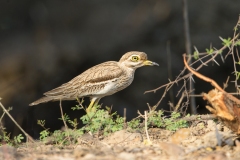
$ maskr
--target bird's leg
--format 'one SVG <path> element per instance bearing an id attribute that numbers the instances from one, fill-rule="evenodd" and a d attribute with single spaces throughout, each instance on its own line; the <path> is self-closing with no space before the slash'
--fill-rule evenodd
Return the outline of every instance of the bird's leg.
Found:
<path id="1" fill-rule="evenodd" d="M 101 98 L 97 98 L 95 101 L 94 105 L 93 106 L 93 107 L 97 107 L 98 106 L 98 102 L 99 102 Z"/>
<path id="2" fill-rule="evenodd" d="M 86 110 L 87 113 L 94 111 L 95 112 L 96 111 L 96 107 L 100 99 L 101 98 L 92 98 L 90 103 Z"/>

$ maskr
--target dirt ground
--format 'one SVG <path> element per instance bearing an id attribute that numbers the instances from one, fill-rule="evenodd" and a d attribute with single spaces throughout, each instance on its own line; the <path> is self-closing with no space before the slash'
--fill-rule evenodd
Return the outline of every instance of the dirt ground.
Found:
<path id="1" fill-rule="evenodd" d="M 78 141 L 78 144 L 73 146 L 62 147 L 51 145 L 42 144 L 41 142 L 29 143 L 24 144 L 17 148 L 11 147 L 6 145 L 0 147 L 0 160 L 63 160 L 110 160 L 114 159 L 119 160 L 160 160 L 158 159 L 167 160 L 240 160 L 240 143 L 236 134 L 232 133 L 228 128 L 224 127 L 221 123 L 217 122 L 217 123 L 212 120 L 200 120 L 192 123 L 191 127 L 187 128 L 182 128 L 175 132 L 157 128 L 148 128 L 149 140 L 147 138 L 145 130 L 132 132 L 124 130 L 118 131 L 102 139 L 98 139 L 88 134 L 83 135 Z"/>

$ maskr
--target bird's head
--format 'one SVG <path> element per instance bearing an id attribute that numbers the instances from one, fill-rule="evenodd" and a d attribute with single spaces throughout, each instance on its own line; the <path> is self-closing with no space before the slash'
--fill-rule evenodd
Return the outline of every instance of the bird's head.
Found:
<path id="1" fill-rule="evenodd" d="M 155 62 L 153 62 L 147 59 L 147 54 L 143 52 L 134 51 L 128 52 L 123 55 L 119 61 L 120 64 L 125 66 L 129 68 L 136 69 L 143 66 L 154 66 L 154 65 L 158 66 L 160 65 Z"/>

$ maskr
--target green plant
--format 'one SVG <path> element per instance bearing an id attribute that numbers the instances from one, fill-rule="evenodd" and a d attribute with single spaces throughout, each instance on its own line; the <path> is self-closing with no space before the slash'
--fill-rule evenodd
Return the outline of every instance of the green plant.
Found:
<path id="1" fill-rule="evenodd" d="M 225 46 L 230 47 L 232 43 L 231 39 L 232 40 L 230 37 L 227 39 L 225 39 L 221 37 L 219 37 L 222 41 L 222 45 Z"/>
<path id="2" fill-rule="evenodd" d="M 210 49 L 206 48 L 207 55 L 208 54 L 212 54 L 214 51 L 212 47 L 208 48 Z"/>
<path id="3" fill-rule="evenodd" d="M 22 144 L 22 141 L 24 138 L 22 134 L 20 134 L 16 136 L 14 136 L 12 140 L 10 137 L 10 133 L 8 133 L 4 131 L 2 133 L 4 134 L 0 135 L 0 141 L 5 143 L 2 144 L 7 144 L 11 146 L 18 146 L 21 142 Z M 2 145 L 1 143 L 0 146 Z"/>
<path id="4" fill-rule="evenodd" d="M 18 146 L 21 142 L 22 144 L 22 141 L 24 138 L 22 134 L 20 134 L 16 136 L 14 136 L 12 140 L 10 137 L 11 137 L 11 134 L 6 132 L 6 128 L 2 125 L 2 120 L 4 116 L 7 113 L 5 112 L 10 112 L 12 109 L 12 107 L 10 107 L 7 109 L 4 108 L 4 107 L 0 102 L 0 105 L 5 109 L 4 111 L 0 118 L 0 130 L 1 132 L 0 137 L 0 141 L 4 143 L 2 144 L 7 144 L 11 146 Z M 0 142 L 0 146 L 2 145 Z"/>
<path id="5" fill-rule="evenodd" d="M 78 122 L 76 118 L 74 120 L 70 120 L 70 118 L 67 122 L 76 130 L 79 123 Z"/>
<path id="6" fill-rule="evenodd" d="M 58 119 L 66 122 L 70 119 L 69 116 L 65 113 L 63 116 L 63 118 L 58 118 Z"/>
<path id="7" fill-rule="evenodd" d="M 22 134 L 17 135 L 19 136 L 14 136 L 14 141 L 16 144 L 21 143 L 24 138 Z"/>
<path id="8" fill-rule="evenodd" d="M 179 119 L 181 115 L 180 113 L 176 112 L 172 112 L 170 117 L 169 118 L 165 118 L 164 120 L 166 129 L 169 130 L 175 131 L 181 128 L 189 127 L 188 126 L 188 124 L 186 120 L 180 119 Z"/>
<path id="9" fill-rule="evenodd" d="M 199 57 L 199 52 L 198 51 L 194 51 L 193 56 L 196 61 Z"/>
<path id="10" fill-rule="evenodd" d="M 82 116 L 80 119 L 84 125 L 81 129 L 76 129 L 78 124 L 77 119 L 71 120 L 68 115 L 64 114 L 63 119 L 71 125 L 73 129 L 57 130 L 52 133 L 45 126 L 45 120 L 38 120 L 38 124 L 45 129 L 40 133 L 40 140 L 53 142 L 58 145 L 66 145 L 75 144 L 78 138 L 85 133 L 88 133 L 100 135 L 107 135 L 114 132 L 124 129 L 124 124 L 125 122 L 123 117 L 117 115 L 117 112 L 111 113 L 111 108 L 107 107 L 105 109 L 101 109 L 100 106 L 96 106 L 94 111 L 87 112 L 87 114 Z M 186 121 L 179 119 L 181 115 L 176 112 L 172 112 L 171 116 L 167 117 L 164 117 L 164 112 L 161 110 L 156 111 L 152 110 L 147 114 L 148 118 L 147 122 L 148 126 L 165 128 L 169 130 L 176 130 L 180 128 L 186 127 L 188 126 Z M 141 118 L 139 118 L 144 116 L 140 116 L 126 123 L 129 129 L 141 129 L 145 128 L 141 124 Z M 58 118 L 61 120 L 63 118 Z"/>
<path id="11" fill-rule="evenodd" d="M 45 128 L 45 120 L 37 120 L 37 124 L 44 128 L 44 130 L 40 132 L 40 140 L 45 140 L 45 138 L 47 138 L 50 134 L 49 128 Z"/>
<path id="12" fill-rule="evenodd" d="M 198 49 L 194 46 L 195 52 L 194 50 L 193 56 L 195 60 L 199 59 L 199 53 Z"/>
<path id="13" fill-rule="evenodd" d="M 148 115 L 148 125 L 156 126 L 158 127 L 162 127 L 164 126 L 164 122 L 162 117 L 164 113 L 162 110 L 157 110 L 159 111 L 151 111 Z"/>
<path id="14" fill-rule="evenodd" d="M 77 143 L 77 139 L 84 133 L 80 130 L 76 130 L 68 129 L 67 131 L 55 130 L 51 136 L 51 140 L 52 138 L 56 144 L 59 145 L 68 145 Z"/>
<path id="15" fill-rule="evenodd" d="M 164 117 L 164 112 L 161 110 L 157 110 L 159 111 L 151 111 L 148 115 L 148 125 L 150 125 L 154 127 L 158 127 L 165 128 L 168 130 L 170 130 L 174 131 L 179 129 L 180 128 L 188 127 L 188 125 L 187 121 L 180 119 L 181 115 L 180 113 L 176 112 L 172 112 L 170 116 L 168 118 Z"/>
<path id="16" fill-rule="evenodd" d="M 140 119 L 134 119 L 132 120 L 128 122 L 127 121 L 128 127 L 130 127 L 132 129 L 137 129 L 139 127 L 140 123 Z"/>
<path id="17" fill-rule="evenodd" d="M 50 135 L 50 131 L 49 133 L 48 129 L 46 129 L 40 132 L 40 140 L 45 140 L 45 138 L 46 138 Z"/>
<path id="18" fill-rule="evenodd" d="M 66 119 L 71 125 L 74 129 L 59 130 L 55 130 L 52 134 L 49 130 L 49 128 L 46 128 L 45 125 L 45 120 L 38 120 L 37 123 L 38 124 L 42 127 L 44 128 L 44 130 L 40 132 L 40 140 L 44 141 L 42 142 L 46 142 L 50 141 L 58 145 L 67 145 L 74 144 L 77 142 L 77 138 L 81 136 L 83 133 L 81 129 L 77 130 L 77 119 L 74 119 L 73 121 L 69 119 L 69 118 L 65 113 L 64 119 Z M 60 119 L 62 120 L 61 117 Z"/>
<path id="19" fill-rule="evenodd" d="M 85 115 L 80 118 L 85 125 L 82 129 L 83 132 L 88 132 L 95 133 L 101 131 L 103 131 L 103 134 L 106 135 L 112 132 L 114 132 L 123 129 L 124 123 L 124 118 L 117 115 L 117 113 L 115 112 L 111 114 L 109 111 L 109 109 L 99 109 L 99 106 L 97 106 L 95 111 L 91 111 L 89 112 Z"/>

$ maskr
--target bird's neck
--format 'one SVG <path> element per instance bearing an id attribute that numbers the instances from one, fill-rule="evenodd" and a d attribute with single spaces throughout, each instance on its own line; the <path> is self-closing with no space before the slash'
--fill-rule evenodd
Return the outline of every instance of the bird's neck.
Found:
<path id="1" fill-rule="evenodd" d="M 118 63 L 119 67 L 123 70 L 129 73 L 133 73 L 134 75 L 134 73 L 136 69 L 136 68 L 133 67 L 125 64 L 126 63 Z"/>

